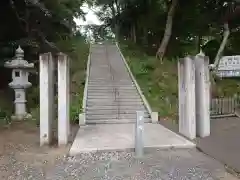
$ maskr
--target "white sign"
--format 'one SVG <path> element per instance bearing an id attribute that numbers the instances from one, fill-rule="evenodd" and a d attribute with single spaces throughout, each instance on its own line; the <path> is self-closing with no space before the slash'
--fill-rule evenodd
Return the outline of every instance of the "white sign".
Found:
<path id="1" fill-rule="evenodd" d="M 219 71 L 217 72 L 217 76 L 222 77 L 240 77 L 240 70 L 236 71 Z"/>
<path id="2" fill-rule="evenodd" d="M 221 71 L 233 71 L 240 70 L 240 55 L 236 55 L 238 56 L 223 56 L 220 60 L 218 70 Z"/>
<path id="3" fill-rule="evenodd" d="M 223 56 L 220 60 L 217 73 L 217 76 L 222 77 L 240 77 L 240 55 L 236 55 L 238 56 Z"/>

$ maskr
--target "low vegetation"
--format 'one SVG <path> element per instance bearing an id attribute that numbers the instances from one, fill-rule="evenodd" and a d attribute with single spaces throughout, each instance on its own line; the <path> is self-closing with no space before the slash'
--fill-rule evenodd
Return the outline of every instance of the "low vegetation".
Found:
<path id="1" fill-rule="evenodd" d="M 177 123 L 178 115 L 178 88 L 177 63 L 177 59 L 171 59 L 165 60 L 163 64 L 159 66 L 158 61 L 154 56 L 150 56 L 144 53 L 140 48 L 135 45 L 128 43 L 122 43 L 121 48 L 125 57 L 128 62 L 131 69 L 143 92 L 150 104 L 153 110 L 159 112 L 160 118 L 165 119 L 171 120 Z M 238 94 L 240 91 L 240 83 L 238 79 L 221 79 L 217 78 L 215 83 L 213 87 L 212 94 L 215 97 L 231 97 L 235 94 Z"/>
<path id="2" fill-rule="evenodd" d="M 61 41 L 57 43 L 60 49 L 65 53 L 69 55 L 70 59 L 70 91 L 71 95 L 70 104 L 70 119 L 72 123 L 77 123 L 78 119 L 78 115 L 81 111 L 81 108 L 84 88 L 85 82 L 85 75 L 88 56 L 89 50 L 89 46 L 88 44 L 83 37 L 79 36 L 81 37 L 76 37 L 67 41 Z M 37 103 L 33 104 L 28 104 L 29 107 L 33 107 L 31 109 L 31 113 L 34 117 L 33 120 L 36 120 L 36 123 L 39 124 L 39 104 L 37 99 Z M 28 94 L 28 98 L 31 99 L 30 97 L 34 97 L 39 99 L 39 87 L 37 86 L 33 88 L 32 89 L 32 93 Z M 56 94 L 55 98 L 56 100 L 56 105 L 57 103 L 57 99 L 58 95 Z M 57 110 L 56 108 L 56 112 L 57 114 Z"/>

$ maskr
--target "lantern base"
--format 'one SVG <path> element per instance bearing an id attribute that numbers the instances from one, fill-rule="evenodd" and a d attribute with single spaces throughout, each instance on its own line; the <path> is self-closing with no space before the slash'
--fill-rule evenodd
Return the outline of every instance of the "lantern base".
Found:
<path id="1" fill-rule="evenodd" d="M 27 113 L 25 114 L 23 114 L 19 115 L 21 114 L 17 115 L 12 115 L 11 117 L 12 121 L 21 121 L 25 120 L 30 119 L 32 118 L 31 114 Z"/>

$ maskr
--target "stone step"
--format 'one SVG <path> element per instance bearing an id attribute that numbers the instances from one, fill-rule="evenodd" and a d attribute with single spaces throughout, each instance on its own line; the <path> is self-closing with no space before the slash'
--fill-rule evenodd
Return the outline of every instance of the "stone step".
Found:
<path id="1" fill-rule="evenodd" d="M 115 75 L 115 77 L 111 76 L 105 76 L 97 75 L 99 76 L 95 75 L 97 76 L 89 76 L 89 77 L 90 82 L 113 82 L 111 81 L 117 82 L 121 82 L 123 83 L 128 82 L 132 82 L 132 80 L 130 78 L 126 77 L 121 77 L 123 78 L 118 77 L 118 79 Z"/>
<path id="2" fill-rule="evenodd" d="M 94 119 L 92 120 L 105 119 L 136 119 L 136 113 L 132 113 L 134 114 L 115 114 L 101 115 L 102 114 L 98 115 L 86 115 L 86 120 L 90 120 Z M 145 119 L 146 118 L 149 118 L 149 114 L 144 114 Z"/>
<path id="3" fill-rule="evenodd" d="M 125 110 L 140 111 L 144 111 L 146 110 L 145 106 L 141 105 L 142 106 L 104 106 L 101 105 L 97 106 L 87 106 L 86 109 L 87 113 L 89 111 L 94 111 L 107 110 L 109 111 L 119 109 L 124 111 Z"/>
<path id="4" fill-rule="evenodd" d="M 104 104 L 112 103 L 114 104 L 118 104 L 127 103 L 125 104 L 130 103 L 142 103 L 144 102 L 140 99 L 123 99 L 117 98 L 115 99 L 89 99 L 88 98 L 87 103 L 99 103 L 103 105 Z"/>
<path id="5" fill-rule="evenodd" d="M 97 97 L 99 98 L 89 98 L 88 97 L 87 102 L 115 102 L 113 103 L 117 102 L 115 103 L 122 102 L 143 102 L 141 98 L 140 97 L 134 98 L 136 97 L 131 98 L 123 97 L 115 96 L 117 97 L 102 98 Z"/>
<path id="6" fill-rule="evenodd" d="M 101 82 L 100 84 L 100 82 L 88 83 L 88 86 L 107 86 L 105 87 L 112 86 L 131 86 L 129 87 L 134 86 L 136 86 L 131 82 L 127 82 L 129 83 L 123 82 L 125 83 L 121 82 L 118 82 L 115 81 L 111 82 L 103 82 L 105 83 Z"/>
<path id="7" fill-rule="evenodd" d="M 130 96 L 136 96 L 140 97 L 141 96 L 137 93 L 139 92 L 133 91 L 124 91 L 112 90 L 102 91 L 98 91 L 94 90 L 96 91 L 87 91 L 87 97 L 90 96 L 88 97 L 93 96 L 114 96 L 115 98 L 115 95 L 127 97 Z"/>
<path id="8" fill-rule="evenodd" d="M 101 89 L 91 88 L 86 91 L 89 93 L 104 93 L 106 94 L 119 92 L 117 93 L 137 93 L 137 90 L 133 88 L 131 89 L 122 89 L 118 88 L 114 89 L 115 88 L 109 89 Z"/>
<path id="9" fill-rule="evenodd" d="M 87 99 L 111 99 L 109 98 L 115 99 L 115 95 L 118 99 L 135 99 L 133 98 L 137 99 L 141 99 L 141 97 L 136 93 L 116 93 L 110 92 L 112 93 L 92 93 L 87 95 Z"/>
<path id="10" fill-rule="evenodd" d="M 86 124 L 117 124 L 132 123 L 136 123 L 136 119 L 106 119 L 104 120 L 86 120 Z M 151 121 L 151 119 L 149 118 L 145 118 L 144 122 L 146 123 L 150 123 Z"/>
<path id="11" fill-rule="evenodd" d="M 127 91 L 123 90 L 118 91 L 112 90 L 105 91 L 103 90 L 95 91 L 93 90 L 89 90 L 91 91 L 87 91 L 87 95 L 90 96 L 104 95 L 105 96 L 111 95 L 115 95 L 116 92 L 120 97 L 121 95 L 128 96 L 134 96 L 132 95 L 136 96 L 134 95 L 140 96 L 136 90 L 125 90 Z"/>
<path id="12" fill-rule="evenodd" d="M 130 111 L 126 113 L 126 112 L 121 110 L 118 112 L 117 110 L 111 111 L 101 111 L 97 110 L 99 111 L 88 111 L 86 114 L 87 117 L 94 116 L 92 117 L 102 116 L 106 117 L 110 116 L 112 117 L 113 115 L 116 119 L 118 116 L 118 114 L 122 116 L 120 117 L 125 117 L 124 115 L 126 115 L 126 117 L 130 117 L 136 116 L 136 112 L 138 111 L 134 111 L 130 112 Z M 146 117 L 150 117 L 149 113 L 145 110 L 144 112 L 146 115 Z"/>
<path id="13" fill-rule="evenodd" d="M 111 102 L 87 102 L 87 106 L 90 106 L 88 107 L 93 106 L 130 106 L 143 105 L 143 102 L 115 102 L 117 103 Z"/>
<path id="14" fill-rule="evenodd" d="M 130 89 L 125 89 L 117 87 L 113 88 L 115 87 L 103 89 L 104 88 L 95 88 L 89 87 L 87 92 L 92 93 L 92 92 L 96 93 L 100 92 L 98 93 L 107 92 L 115 92 L 113 93 L 120 92 L 124 92 L 129 93 L 127 92 L 134 93 L 134 92 L 137 93 L 139 92 L 134 88 Z"/>
<path id="15" fill-rule="evenodd" d="M 107 83 L 110 81 L 106 80 L 101 80 L 103 79 L 99 80 L 93 79 L 89 79 L 89 83 Z M 114 82 L 120 82 L 124 83 L 127 82 L 125 83 L 132 82 L 132 80 L 130 79 L 122 79 Z"/>
<path id="16" fill-rule="evenodd" d="M 114 99 L 115 97 L 115 93 L 111 94 L 106 94 L 108 95 L 104 94 L 90 95 L 88 93 L 87 99 Z M 120 94 L 122 95 L 117 94 L 117 98 L 120 99 L 141 99 L 139 95 L 138 94 L 128 95 Z"/>
<path id="17" fill-rule="evenodd" d="M 104 89 L 103 90 L 107 89 L 111 89 L 115 88 L 116 85 L 118 89 L 125 89 L 123 90 L 127 89 L 125 90 L 132 89 L 136 90 L 135 86 L 131 85 L 126 86 L 122 86 L 117 84 L 112 84 L 108 83 L 110 84 L 106 86 L 96 85 L 95 86 L 91 85 L 88 86 L 88 89 L 93 89 L 93 88 L 102 90 L 100 89 Z"/>
<path id="18" fill-rule="evenodd" d="M 91 83 L 93 84 L 104 83 L 102 84 L 109 83 L 109 81 L 105 80 L 100 80 L 88 79 L 90 80 L 89 83 L 90 85 Z M 125 80 L 122 79 L 117 81 L 116 82 L 114 78 L 114 82 L 122 83 L 125 84 L 125 83 L 128 84 L 133 84 L 132 80 L 130 79 L 123 79 Z"/>
<path id="19" fill-rule="evenodd" d="M 131 86 L 129 87 L 135 86 L 132 82 L 126 83 L 127 82 L 122 83 L 124 82 L 119 82 L 113 81 L 115 82 L 103 82 L 105 83 L 101 82 L 88 83 L 88 86 L 108 86 L 106 87 L 111 86 Z"/>
<path id="20" fill-rule="evenodd" d="M 103 90 L 108 89 L 121 89 L 119 90 L 126 89 L 132 89 L 136 90 L 135 86 L 133 85 L 120 85 L 116 84 L 112 85 L 108 84 L 110 85 L 88 85 L 88 89 L 92 90 L 93 89 L 97 89 L 95 90 L 101 89 L 105 89 Z"/>
<path id="21" fill-rule="evenodd" d="M 86 115 L 101 115 L 116 114 L 136 114 L 137 109 L 136 111 L 136 109 L 120 109 L 116 108 L 118 109 L 106 110 L 88 110 L 86 113 Z M 145 109 L 140 110 L 144 112 L 144 113 L 149 115 L 149 113 L 145 110 L 147 109 Z"/>
<path id="22" fill-rule="evenodd" d="M 125 91 L 123 90 L 129 91 L 133 90 L 137 92 L 137 90 L 135 86 L 131 85 L 126 85 L 128 86 L 124 85 L 112 85 L 104 86 L 106 85 L 101 86 L 101 85 L 94 86 L 90 85 L 89 87 L 88 85 L 88 91 L 97 90 L 97 91 L 112 90 L 116 90 Z"/>
<path id="23" fill-rule="evenodd" d="M 130 103 L 134 102 L 138 103 L 136 102 L 143 102 L 140 98 L 136 98 L 130 99 L 131 98 L 126 98 L 122 99 L 124 98 L 118 98 L 117 95 L 115 100 L 115 98 L 107 99 L 95 99 L 97 98 L 93 99 L 87 99 L 87 102 L 91 103 L 93 102 L 100 103 L 98 102 L 105 103 L 122 103 L 122 102 L 126 103 L 130 102 Z"/>
<path id="24" fill-rule="evenodd" d="M 95 94 L 101 94 L 99 95 L 105 94 L 107 95 L 113 93 L 115 94 L 116 90 L 112 89 L 106 90 L 95 90 L 91 89 L 87 91 L 88 93 L 88 95 Z M 134 94 L 138 94 L 138 91 L 134 89 L 130 90 L 127 90 L 117 89 L 118 94 L 127 94 L 129 95 Z"/>
<path id="25" fill-rule="evenodd" d="M 98 78 L 103 77 L 112 76 L 117 78 L 115 79 L 119 78 L 121 79 L 125 78 L 129 78 L 130 80 L 130 76 L 126 74 L 124 73 L 126 72 L 117 71 L 113 69 L 112 68 L 110 72 L 110 69 L 101 69 L 100 71 L 96 72 L 98 70 L 90 69 L 90 72 L 89 77 L 94 77 L 94 76 Z"/>

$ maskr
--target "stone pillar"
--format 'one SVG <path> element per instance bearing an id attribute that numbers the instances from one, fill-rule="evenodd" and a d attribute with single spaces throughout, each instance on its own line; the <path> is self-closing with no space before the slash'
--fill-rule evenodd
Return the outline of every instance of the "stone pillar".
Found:
<path id="1" fill-rule="evenodd" d="M 209 69 L 209 59 L 204 56 L 198 55 L 195 57 L 196 75 L 196 124 L 196 131 L 197 135 L 201 137 L 205 137 L 210 135 L 210 88 Z"/>
<path id="2" fill-rule="evenodd" d="M 181 59 L 178 63 L 178 79 L 179 83 L 178 87 L 179 91 L 179 132 L 190 139 L 192 139 L 196 138 L 196 123 L 195 102 L 195 67 L 194 58 L 192 57 L 187 57 L 183 59 Z"/>
<path id="3" fill-rule="evenodd" d="M 40 72 L 39 78 L 40 76 L 40 145 L 49 144 L 51 143 L 53 134 L 52 128 L 53 114 L 54 101 L 53 88 L 54 88 L 53 79 L 52 73 L 54 69 L 52 60 L 53 61 L 51 53 L 40 54 L 40 60 L 39 64 Z"/>
<path id="4" fill-rule="evenodd" d="M 70 115 L 69 111 L 70 103 L 70 99 L 69 85 L 70 87 L 69 80 L 69 61 L 68 56 L 62 53 L 59 53 L 58 56 L 58 144 L 61 145 L 65 145 L 68 143 L 68 139 L 70 132 Z"/>

